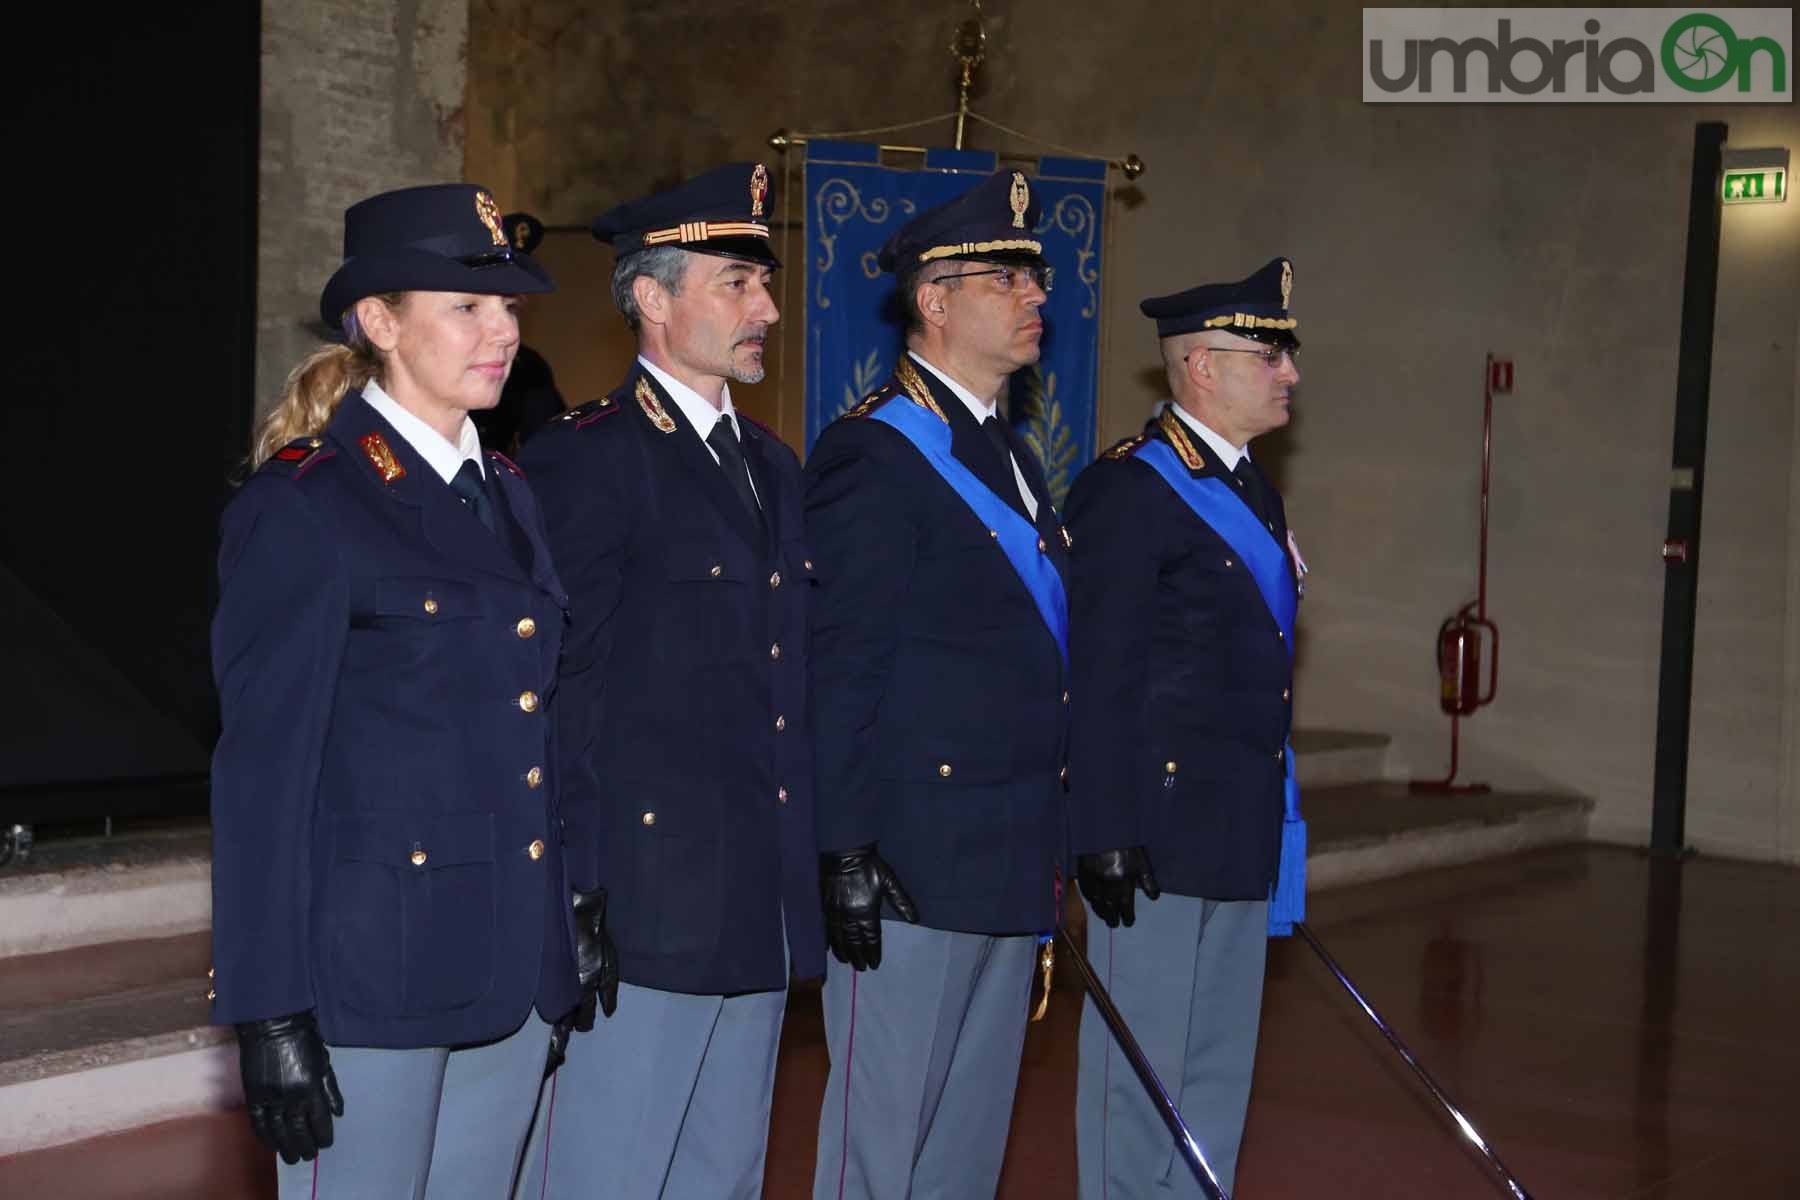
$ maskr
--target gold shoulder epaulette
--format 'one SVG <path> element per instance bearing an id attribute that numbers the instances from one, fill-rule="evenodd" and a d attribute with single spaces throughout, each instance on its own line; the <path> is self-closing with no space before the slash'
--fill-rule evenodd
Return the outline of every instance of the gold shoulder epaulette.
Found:
<path id="1" fill-rule="evenodd" d="M 1148 440 L 1148 434 L 1140 433 L 1125 439 L 1104 451 L 1101 456 L 1109 460 L 1116 461 L 1127 457 L 1131 455 Z"/>
<path id="2" fill-rule="evenodd" d="M 900 392 L 891 384 L 883 388 L 871 392 L 859 403 L 847 411 L 844 415 L 849 418 L 856 419 L 864 418 Z"/>
<path id="3" fill-rule="evenodd" d="M 560 422 L 570 422 L 577 428 L 583 427 L 602 416 L 609 415 L 618 411 L 618 407 L 610 396 L 603 396 L 566 411 L 555 419 Z"/>

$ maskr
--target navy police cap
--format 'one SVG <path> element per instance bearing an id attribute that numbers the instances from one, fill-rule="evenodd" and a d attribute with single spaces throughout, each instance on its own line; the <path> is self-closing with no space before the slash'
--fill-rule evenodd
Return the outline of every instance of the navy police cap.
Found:
<path id="1" fill-rule="evenodd" d="M 327 327 L 338 328 L 346 309 L 364 297 L 392 292 L 429 291 L 508 295 L 550 292 L 555 286 L 547 270 L 510 245 L 501 225 L 501 211 L 490 192 L 474 184 L 455 183 L 415 187 L 380 193 L 345 210 L 343 262 L 321 291 L 320 314 Z"/>
<path id="2" fill-rule="evenodd" d="M 1288 313 L 1293 277 L 1292 263 L 1285 257 L 1276 258 L 1245 279 L 1236 282 L 1203 285 L 1170 295 L 1145 299 L 1139 306 L 1144 315 L 1156 321 L 1158 337 L 1165 338 L 1198 331 L 1215 329 L 1279 346 L 1297 346 L 1297 320 Z"/>
<path id="3" fill-rule="evenodd" d="M 781 265 L 769 246 L 769 222 L 773 207 L 769 173 L 762 163 L 741 162 L 723 165 L 663 192 L 621 203 L 597 218 L 590 226 L 595 237 L 610 244 L 618 256 L 657 246 L 669 246 L 776 267 Z"/>
<path id="4" fill-rule="evenodd" d="M 879 253 L 879 268 L 897 274 L 938 259 L 985 259 L 1041 261 L 1041 243 L 1033 237 L 1040 210 L 1023 171 L 1003 170 L 987 177 L 955 199 L 920 213 L 894 234 Z"/>

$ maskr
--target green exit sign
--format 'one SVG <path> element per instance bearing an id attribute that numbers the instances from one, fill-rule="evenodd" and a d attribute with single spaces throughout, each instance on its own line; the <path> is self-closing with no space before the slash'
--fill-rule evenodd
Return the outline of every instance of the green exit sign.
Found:
<path id="1" fill-rule="evenodd" d="M 1783 202 L 1786 198 L 1786 167 L 1781 167 L 1726 170 L 1723 174 L 1722 197 L 1724 204 L 1738 204 Z"/>

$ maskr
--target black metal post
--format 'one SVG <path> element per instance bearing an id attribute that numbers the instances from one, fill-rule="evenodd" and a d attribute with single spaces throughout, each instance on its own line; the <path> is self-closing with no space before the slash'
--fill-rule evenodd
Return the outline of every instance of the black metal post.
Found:
<path id="1" fill-rule="evenodd" d="M 1696 125 L 1682 307 L 1668 524 L 1664 548 L 1665 576 L 1655 758 L 1651 852 L 1678 856 L 1685 850 L 1685 818 L 1699 549 L 1721 225 L 1721 158 L 1729 127 L 1716 121 Z"/>

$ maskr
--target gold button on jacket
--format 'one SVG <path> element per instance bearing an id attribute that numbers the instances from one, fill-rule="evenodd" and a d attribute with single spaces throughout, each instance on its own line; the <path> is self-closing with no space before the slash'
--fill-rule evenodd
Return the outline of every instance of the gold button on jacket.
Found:
<path id="1" fill-rule="evenodd" d="M 521 694 L 518 702 L 522 710 L 529 714 L 536 711 L 539 705 L 539 698 L 534 691 L 526 691 Z"/>

